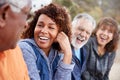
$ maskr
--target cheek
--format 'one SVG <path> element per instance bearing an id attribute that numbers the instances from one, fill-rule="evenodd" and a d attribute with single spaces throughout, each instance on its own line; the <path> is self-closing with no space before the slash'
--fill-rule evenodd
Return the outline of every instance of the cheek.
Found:
<path id="1" fill-rule="evenodd" d="M 25 20 L 21 19 L 18 23 L 19 27 L 25 28 L 26 22 Z"/>
<path id="2" fill-rule="evenodd" d="M 26 21 L 22 20 L 24 21 L 21 21 L 21 22 L 22 25 L 20 26 L 25 27 L 26 23 Z"/>
<path id="3" fill-rule="evenodd" d="M 87 41 L 89 39 L 91 34 L 90 34 L 88 35 L 87 36 Z"/>
<path id="4" fill-rule="evenodd" d="M 77 33 L 73 33 L 72 36 L 72 38 L 75 38 L 79 35 Z"/>
<path id="5" fill-rule="evenodd" d="M 77 30 L 75 26 L 73 29 L 72 27 L 72 34 L 78 34 L 80 31 L 78 29 Z"/>
<path id="6" fill-rule="evenodd" d="M 97 36 L 102 32 L 98 30 L 97 32 L 96 30 L 96 36 Z"/>
<path id="7" fill-rule="evenodd" d="M 113 38 L 113 34 L 109 35 L 110 39 L 111 41 Z"/>
<path id="8" fill-rule="evenodd" d="M 34 30 L 34 39 L 37 40 L 38 35 L 39 35 L 37 31 Z"/>
<path id="9" fill-rule="evenodd" d="M 34 32 L 34 36 L 40 32 L 40 30 L 36 27 L 35 26 Z"/>
<path id="10" fill-rule="evenodd" d="M 49 34 L 50 38 L 51 36 L 51 40 L 55 41 L 58 34 L 59 34 L 58 30 L 54 30 L 56 31 L 50 31 Z"/>
<path id="11" fill-rule="evenodd" d="M 79 35 L 81 31 L 77 30 L 75 31 L 74 32 L 73 34 L 76 36 Z"/>
<path id="12" fill-rule="evenodd" d="M 56 38 L 58 34 L 58 32 L 53 33 L 51 34 L 53 38 L 53 39 L 57 39 Z"/>

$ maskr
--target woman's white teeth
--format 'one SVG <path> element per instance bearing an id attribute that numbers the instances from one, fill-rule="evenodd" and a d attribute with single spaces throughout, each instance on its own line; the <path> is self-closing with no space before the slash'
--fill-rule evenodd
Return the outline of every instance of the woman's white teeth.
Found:
<path id="1" fill-rule="evenodd" d="M 106 40 L 106 37 L 101 36 L 101 38 L 102 40 Z"/>
<path id="2" fill-rule="evenodd" d="M 46 37 L 38 37 L 43 40 L 48 40 L 48 38 Z"/>

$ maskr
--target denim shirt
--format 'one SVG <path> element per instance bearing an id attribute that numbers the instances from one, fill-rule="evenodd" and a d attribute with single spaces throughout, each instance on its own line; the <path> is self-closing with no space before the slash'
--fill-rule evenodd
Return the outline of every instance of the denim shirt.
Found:
<path id="1" fill-rule="evenodd" d="M 83 48 L 80 49 L 80 53 L 81 57 L 80 56 L 81 60 L 81 61 L 76 57 L 75 52 L 73 46 L 72 49 L 72 53 L 73 51 L 72 60 L 75 64 L 74 68 L 72 72 L 72 80 L 81 80 L 81 73 L 85 70 L 86 64 L 85 66 L 86 62 L 87 54 L 85 49 Z"/>
<path id="2" fill-rule="evenodd" d="M 26 40 L 22 40 L 18 43 L 23 53 L 23 56 L 28 68 L 29 75 L 31 80 L 71 80 L 71 73 L 73 69 L 74 65 L 73 61 L 70 65 L 69 63 L 69 65 L 64 63 L 63 62 L 62 60 L 64 55 L 58 51 L 53 49 L 52 47 L 50 51 L 48 58 L 43 51 L 44 50 L 42 50 L 38 47 L 34 41 L 34 39 L 24 39 Z M 31 44 L 28 44 L 29 41 L 33 46 L 29 45 Z M 37 54 L 34 52 L 38 51 Z M 35 49 L 33 49 L 33 47 L 34 45 Z"/>
<path id="3" fill-rule="evenodd" d="M 41 80 L 49 80 L 49 72 L 50 74 L 49 70 L 50 72 L 48 65 L 47 65 L 45 60 L 44 59 L 44 58 L 39 52 L 33 44 L 29 42 L 26 42 L 30 45 L 31 45 L 34 51 L 36 56 L 37 56 L 37 58 L 36 62 L 38 70 L 40 71 L 39 74 L 41 78 Z M 52 73 L 55 73 L 56 71 L 57 66 L 59 59 L 60 61 L 60 57 L 57 53 L 57 57 L 56 55 L 54 62 L 53 60 L 52 69 Z"/>

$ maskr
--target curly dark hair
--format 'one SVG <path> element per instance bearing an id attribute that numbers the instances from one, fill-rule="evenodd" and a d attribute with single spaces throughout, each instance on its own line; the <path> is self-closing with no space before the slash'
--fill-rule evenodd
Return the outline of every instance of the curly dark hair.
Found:
<path id="1" fill-rule="evenodd" d="M 110 52 L 115 51 L 116 51 L 116 50 L 118 46 L 119 39 L 119 35 L 118 31 L 119 33 L 118 29 L 118 25 L 116 21 L 110 17 L 106 17 L 102 18 L 98 23 L 97 26 L 93 32 L 93 37 L 94 35 L 95 37 L 96 33 L 100 27 L 105 26 L 103 27 L 108 26 L 110 26 L 112 31 L 113 31 L 113 40 L 110 41 L 105 47 L 106 51 Z"/>
<path id="2" fill-rule="evenodd" d="M 49 5 L 42 8 L 35 12 L 35 15 L 32 21 L 30 22 L 29 27 L 22 35 L 22 38 L 34 38 L 34 30 L 37 23 L 38 19 L 41 14 L 44 14 L 51 18 L 56 24 L 58 27 L 59 25 L 59 32 L 62 31 L 68 36 L 68 37 L 70 41 L 71 35 L 71 20 L 70 16 L 68 12 L 65 8 L 60 6 L 60 5 L 53 3 L 49 4 Z M 62 50 L 61 49 L 58 43 L 54 43 L 52 44 L 53 48 L 54 48 L 58 50 Z"/>

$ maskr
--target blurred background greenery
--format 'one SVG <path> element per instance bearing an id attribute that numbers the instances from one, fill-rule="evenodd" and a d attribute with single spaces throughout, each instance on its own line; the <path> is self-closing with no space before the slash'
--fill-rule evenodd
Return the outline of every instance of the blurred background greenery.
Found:
<path id="1" fill-rule="evenodd" d="M 66 7 L 70 13 L 73 20 L 73 17 L 78 13 L 84 12 L 88 13 L 93 16 L 96 20 L 97 21 L 102 17 L 109 16 L 113 18 L 118 21 L 118 22 L 120 25 L 120 0 L 51 0 L 54 2 Z M 119 26 L 119 30 L 120 30 L 120 26 Z"/>

